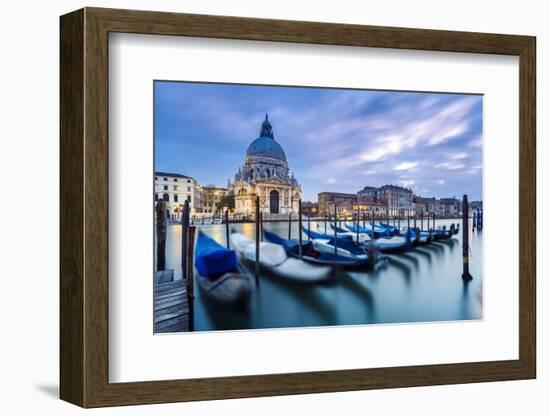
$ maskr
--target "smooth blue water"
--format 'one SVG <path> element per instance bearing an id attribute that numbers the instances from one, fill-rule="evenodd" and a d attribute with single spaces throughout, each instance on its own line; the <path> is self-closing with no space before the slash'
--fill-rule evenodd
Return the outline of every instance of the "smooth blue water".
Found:
<path id="1" fill-rule="evenodd" d="M 464 284 L 462 277 L 462 230 L 451 239 L 418 247 L 405 254 L 388 255 L 389 261 L 387 266 L 374 272 L 340 272 L 336 283 L 327 285 L 299 286 L 281 281 L 274 277 L 261 275 L 259 285 L 254 284 L 248 312 L 226 308 L 221 309 L 202 299 L 201 292 L 195 283 L 195 331 L 264 328 L 299 327 L 384 323 L 425 322 L 482 319 L 482 273 L 483 231 L 470 231 L 470 270 L 474 280 Z M 181 225 L 172 225 L 168 227 L 166 260 L 168 268 L 175 269 L 175 278 L 180 279 L 182 275 L 180 264 L 181 246 Z M 225 225 L 201 225 L 199 228 L 225 246 Z M 264 228 L 286 237 L 288 233 L 288 223 L 274 222 L 264 224 Z M 252 238 L 255 234 L 255 224 L 231 224 L 234 229 Z M 447 225 L 462 221 L 456 220 L 437 220 L 436 226 Z M 292 232 L 295 239 L 297 235 L 298 226 L 294 222 Z M 316 223 L 312 221 L 311 228 L 315 229 Z M 253 273 L 251 269 L 251 279 L 254 283 Z"/>

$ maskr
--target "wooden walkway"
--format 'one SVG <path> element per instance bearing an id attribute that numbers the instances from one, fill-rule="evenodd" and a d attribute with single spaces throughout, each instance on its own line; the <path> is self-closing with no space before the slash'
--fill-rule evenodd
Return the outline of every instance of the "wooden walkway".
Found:
<path id="1" fill-rule="evenodd" d="M 154 300 L 154 329 L 155 333 L 160 333 L 189 331 L 189 312 L 185 279 L 175 280 L 168 279 L 166 275 L 161 276 L 156 276 Z"/>

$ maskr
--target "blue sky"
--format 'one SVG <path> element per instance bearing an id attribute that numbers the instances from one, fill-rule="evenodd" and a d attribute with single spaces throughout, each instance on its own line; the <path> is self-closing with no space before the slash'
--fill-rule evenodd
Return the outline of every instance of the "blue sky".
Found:
<path id="1" fill-rule="evenodd" d="M 155 86 L 155 170 L 180 173 L 194 177 L 202 184 L 224 186 L 242 164 L 247 147 L 259 134 L 262 121 L 268 112 L 276 139 L 285 150 L 290 168 L 302 186 L 304 200 L 317 201 L 317 193 L 324 191 L 356 192 L 366 186 L 378 186 L 391 183 L 411 187 L 416 194 L 424 196 L 449 197 L 467 193 L 470 200 L 482 199 L 482 95 L 472 95 L 313 88 L 172 82 L 156 81 Z"/>

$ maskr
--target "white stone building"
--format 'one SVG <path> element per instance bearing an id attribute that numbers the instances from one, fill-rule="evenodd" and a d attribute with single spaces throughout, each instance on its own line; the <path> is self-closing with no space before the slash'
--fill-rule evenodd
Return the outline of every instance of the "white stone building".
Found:
<path id="1" fill-rule="evenodd" d="M 177 173 L 155 172 L 154 191 L 155 193 L 154 198 L 155 202 L 163 198 L 167 203 L 167 218 L 174 220 L 179 220 L 183 212 L 184 201 L 188 199 L 191 209 L 191 215 L 202 211 L 202 206 L 201 187 L 195 179 L 191 177 Z"/>

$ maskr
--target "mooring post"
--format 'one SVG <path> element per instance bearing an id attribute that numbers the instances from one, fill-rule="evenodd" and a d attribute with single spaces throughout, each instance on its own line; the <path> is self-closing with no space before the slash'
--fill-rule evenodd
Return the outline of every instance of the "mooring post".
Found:
<path id="1" fill-rule="evenodd" d="M 374 241 L 375 235 L 375 225 L 374 214 L 374 210 L 372 210 L 371 213 L 371 237 Z M 388 224 L 389 226 L 389 223 Z"/>
<path id="2" fill-rule="evenodd" d="M 401 211 L 402 210 L 398 209 L 398 224 L 397 226 L 399 234 L 401 232 L 400 225 L 401 215 Z"/>
<path id="3" fill-rule="evenodd" d="M 298 219 L 299 233 L 298 231 L 299 239 L 299 258 L 301 259 L 303 254 L 302 243 L 302 203 L 301 199 L 299 199 L 298 204 Z"/>
<path id="4" fill-rule="evenodd" d="M 357 222 L 355 226 L 356 228 L 356 244 L 359 245 L 359 210 L 357 213 Z"/>
<path id="5" fill-rule="evenodd" d="M 472 212 L 472 230 L 473 232 L 476 228 L 476 213 L 474 209 Z"/>
<path id="6" fill-rule="evenodd" d="M 289 212 L 288 229 L 288 238 L 289 240 L 291 239 L 291 235 L 292 217 L 292 207 L 290 212 Z"/>
<path id="7" fill-rule="evenodd" d="M 164 199 L 160 199 L 157 203 L 156 208 L 156 222 L 157 244 L 157 271 L 165 270 L 165 253 L 166 245 L 167 223 L 166 214 L 165 216 L 166 208 L 166 202 Z"/>
<path id="8" fill-rule="evenodd" d="M 255 245 L 256 243 L 255 250 L 255 275 L 256 283 L 260 282 L 259 281 L 259 266 L 260 266 L 259 262 L 260 250 L 259 251 L 260 245 L 260 201 L 259 196 L 256 197 L 255 218 L 256 226 Z"/>
<path id="9" fill-rule="evenodd" d="M 263 242 L 264 240 L 263 231 L 264 225 L 263 220 L 264 222 L 264 216 L 263 212 L 260 212 L 260 241 Z"/>
<path id="10" fill-rule="evenodd" d="M 188 242 L 189 216 L 189 202 L 187 199 L 184 204 L 184 210 L 182 218 L 182 243 L 181 262 L 182 268 L 183 278 L 188 278 L 187 273 L 186 275 L 187 269 L 187 264 Z"/>
<path id="11" fill-rule="evenodd" d="M 336 227 L 337 215 L 336 204 L 334 204 L 334 216 L 335 220 L 334 235 L 334 253 L 336 257 L 337 255 L 337 231 Z"/>
<path id="12" fill-rule="evenodd" d="M 187 266 L 186 275 L 187 276 L 186 283 L 186 288 L 189 312 L 189 330 L 194 332 L 194 298 L 195 300 L 194 291 L 194 252 L 195 236 L 196 226 L 188 226 L 187 237 L 187 251 L 186 268 Z"/>
<path id="13" fill-rule="evenodd" d="M 365 225 L 365 221 L 366 213 L 363 213 L 363 228 L 364 230 L 366 223 Z"/>
<path id="14" fill-rule="evenodd" d="M 435 208 L 432 214 L 433 220 L 433 230 L 435 230 L 436 218 L 436 217 Z"/>
<path id="15" fill-rule="evenodd" d="M 421 229 L 423 232 L 423 222 L 424 212 L 422 208 L 421 213 Z"/>
<path id="16" fill-rule="evenodd" d="M 307 221 L 308 237 L 308 241 L 310 241 L 310 212 L 308 209 Z"/>
<path id="17" fill-rule="evenodd" d="M 479 219 L 480 229 L 483 229 L 483 210 L 480 210 L 480 215 Z"/>
<path id="18" fill-rule="evenodd" d="M 229 212 L 228 208 L 225 212 L 225 219 L 226 241 L 226 245 L 227 249 L 230 249 L 230 239 L 229 220 Z"/>
<path id="19" fill-rule="evenodd" d="M 468 240 L 469 232 L 468 222 L 469 218 L 468 207 L 468 201 L 467 196 L 465 193 L 463 196 L 463 222 L 462 226 L 463 230 L 463 242 L 462 246 L 463 252 L 463 271 L 462 278 L 467 281 L 473 279 L 469 271 L 469 244 Z"/>

